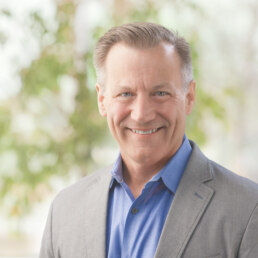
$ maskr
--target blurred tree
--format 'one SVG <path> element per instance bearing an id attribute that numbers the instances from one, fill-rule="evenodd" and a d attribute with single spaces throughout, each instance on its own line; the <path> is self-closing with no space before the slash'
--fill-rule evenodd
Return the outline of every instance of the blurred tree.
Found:
<path id="1" fill-rule="evenodd" d="M 75 171 L 79 177 L 88 173 L 94 165 L 91 153 L 92 147 L 102 142 L 108 135 L 105 120 L 99 116 L 96 103 L 96 92 L 87 83 L 87 76 L 93 76 L 92 49 L 82 54 L 78 53 L 75 48 L 74 21 L 76 6 L 76 1 L 58 0 L 56 17 L 57 27 L 56 31 L 49 31 L 39 13 L 32 13 L 30 17 L 31 31 L 36 34 L 40 42 L 41 50 L 39 57 L 31 63 L 29 67 L 23 69 L 20 73 L 22 81 L 22 89 L 17 97 L 10 100 L 6 106 L 1 108 L 0 127 L 0 155 L 2 161 L 8 161 L 10 165 L 1 167 L 0 204 L 4 209 L 6 216 L 11 216 L 19 218 L 29 213 L 34 203 L 43 200 L 46 194 L 51 190 L 52 178 L 64 177 Z M 106 31 L 109 27 L 126 22 L 141 21 L 159 22 L 158 10 L 163 1 L 158 3 L 153 0 L 147 0 L 137 7 L 129 1 L 113 0 L 112 19 L 104 27 L 96 26 L 92 34 L 95 40 Z M 211 115 L 222 121 L 226 120 L 224 109 L 216 100 L 199 85 L 197 92 L 198 101 L 193 115 L 189 118 L 187 131 L 189 136 L 200 143 L 204 143 L 207 135 L 202 126 L 205 111 L 209 110 Z M 193 54 L 193 64 L 198 72 L 198 57 L 196 49 L 196 43 L 198 39 L 194 33 L 187 38 L 191 43 Z M 195 12 L 197 6 L 190 6 Z M 198 82 L 197 71 L 195 77 Z"/>
<path id="2" fill-rule="evenodd" d="M 20 218 L 29 213 L 34 203 L 42 200 L 51 188 L 51 178 L 62 177 L 73 171 L 77 172 L 78 177 L 86 174 L 93 163 L 91 152 L 92 147 L 106 137 L 105 122 L 98 114 L 96 102 L 96 93 L 86 85 L 87 76 L 85 67 L 88 60 L 88 52 L 80 56 L 75 50 L 75 39 L 73 27 L 76 4 L 72 1 L 57 1 L 57 7 L 56 20 L 59 28 L 53 33 L 47 29 L 39 13 L 32 13 L 30 17 L 31 31 L 37 34 L 41 47 L 40 55 L 28 68 L 24 68 L 20 73 L 22 81 L 22 89 L 18 96 L 13 99 L 1 110 L 0 129 L 0 151 L 3 161 L 15 163 L 1 169 L 1 176 L 0 201 L 6 216 Z M 47 41 L 51 37 L 51 44 Z"/>

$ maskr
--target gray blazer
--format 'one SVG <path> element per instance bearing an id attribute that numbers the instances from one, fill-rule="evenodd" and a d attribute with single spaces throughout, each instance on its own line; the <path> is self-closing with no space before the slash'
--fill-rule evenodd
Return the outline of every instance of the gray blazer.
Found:
<path id="1" fill-rule="evenodd" d="M 155 258 L 177 257 L 192 258 L 234 258 L 238 257 L 245 258 L 258 258 L 258 185 L 245 178 L 238 176 L 206 158 L 192 141 L 193 151 L 177 190 L 167 217 L 156 252 Z M 40 258 L 105 258 L 105 247 L 106 225 L 108 194 L 111 178 L 110 167 L 86 177 L 70 187 L 62 191 L 53 202 L 49 214 L 41 246 Z"/>

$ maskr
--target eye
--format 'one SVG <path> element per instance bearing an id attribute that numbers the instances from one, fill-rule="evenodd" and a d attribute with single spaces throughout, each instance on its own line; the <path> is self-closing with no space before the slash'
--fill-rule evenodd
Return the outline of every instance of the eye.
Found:
<path id="1" fill-rule="evenodd" d="M 156 94 L 154 95 L 162 97 L 162 96 L 166 96 L 170 93 L 163 91 L 158 91 L 154 93 Z"/>
<path id="2" fill-rule="evenodd" d="M 132 93 L 128 92 L 123 92 L 125 93 L 121 93 L 120 96 L 123 97 L 128 97 L 132 96 Z"/>

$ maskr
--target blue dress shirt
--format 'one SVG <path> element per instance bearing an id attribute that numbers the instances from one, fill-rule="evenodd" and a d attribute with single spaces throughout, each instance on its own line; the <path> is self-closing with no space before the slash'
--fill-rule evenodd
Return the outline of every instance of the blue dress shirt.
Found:
<path id="1" fill-rule="evenodd" d="M 140 196 L 136 200 L 127 185 L 123 180 L 122 165 L 122 160 L 120 154 L 112 170 L 112 179 L 110 187 L 110 191 L 108 207 L 107 227 L 106 246 L 106 257 L 111 258 L 150 258 L 154 256 L 159 240 L 167 215 L 178 185 L 191 153 L 192 149 L 188 140 L 185 135 L 182 144 L 176 153 L 164 167 L 154 176 L 145 185 Z"/>

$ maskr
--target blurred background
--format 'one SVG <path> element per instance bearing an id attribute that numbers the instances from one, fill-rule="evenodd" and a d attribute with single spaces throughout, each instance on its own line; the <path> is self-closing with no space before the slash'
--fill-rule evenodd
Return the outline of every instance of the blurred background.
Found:
<path id="1" fill-rule="evenodd" d="M 115 160 L 118 149 L 108 132 L 105 120 L 98 114 L 95 89 L 95 73 L 92 62 L 93 49 L 98 38 L 110 27 L 123 23 L 137 21 L 149 21 L 159 23 L 180 33 L 191 45 L 195 78 L 197 83 L 197 100 L 193 114 L 188 118 L 187 135 L 199 144 L 206 155 L 239 174 L 258 182 L 258 165 L 256 160 L 258 151 L 258 113 L 257 109 L 258 89 L 258 2 L 254 0 L 218 0 L 214 1 L 196 0 L 73 0 L 0 0 L 0 257 L 37 257 L 50 203 L 57 192 L 98 168 L 111 163 Z"/>

